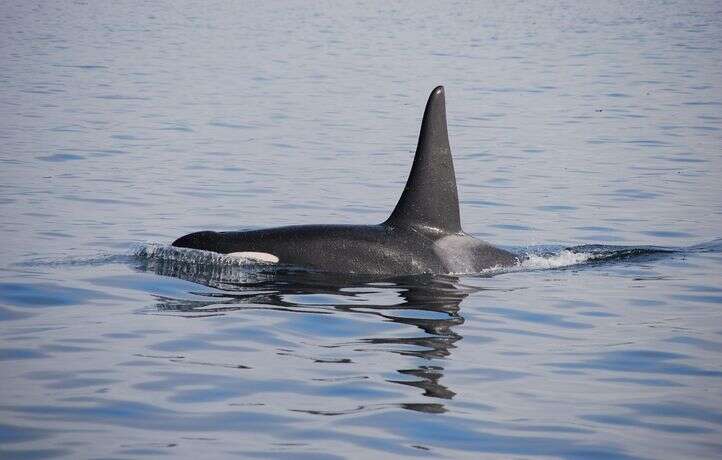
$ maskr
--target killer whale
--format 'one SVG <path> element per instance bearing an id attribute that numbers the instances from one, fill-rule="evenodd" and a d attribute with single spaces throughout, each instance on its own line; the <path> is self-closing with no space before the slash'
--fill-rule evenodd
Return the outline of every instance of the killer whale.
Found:
<path id="1" fill-rule="evenodd" d="M 199 249 L 224 254 L 236 254 L 253 259 L 327 272 L 338 273 L 391 275 L 428 273 L 435 274 L 478 273 L 491 268 L 511 266 L 519 262 L 519 256 L 464 233 L 461 226 L 456 180 L 448 137 L 444 88 L 438 85 L 430 94 L 424 112 L 416 152 L 408 180 L 400 198 L 389 218 L 378 225 L 300 225 L 248 231 L 226 232 L 201 231 L 182 236 L 171 244 L 176 247 Z"/>

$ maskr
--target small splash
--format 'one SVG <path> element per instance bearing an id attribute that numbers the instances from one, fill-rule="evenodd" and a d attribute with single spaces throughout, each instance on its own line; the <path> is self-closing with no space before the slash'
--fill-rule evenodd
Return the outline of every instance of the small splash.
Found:
<path id="1" fill-rule="evenodd" d="M 555 254 L 536 254 L 530 253 L 526 254 L 526 258 L 519 263 L 520 269 L 533 270 L 539 270 L 561 268 L 582 264 L 594 258 L 594 254 L 587 252 L 578 252 L 568 249 L 564 249 Z"/>
<path id="2" fill-rule="evenodd" d="M 577 251 L 573 248 L 566 248 L 560 247 L 556 248 L 548 246 L 537 246 L 539 247 L 511 248 L 507 248 L 518 255 L 517 262 L 514 266 L 506 266 L 496 265 L 470 275 L 491 276 L 504 273 L 556 269 L 568 267 L 577 265 L 581 265 L 594 259 L 595 255 L 590 252 L 581 252 Z"/>
<path id="3" fill-rule="evenodd" d="M 571 247 L 554 247 L 544 246 L 527 248 L 517 252 L 521 255 L 519 263 L 509 271 L 545 270 L 592 264 L 596 263 L 620 261 L 633 259 L 639 261 L 652 259 L 683 251 L 683 248 L 672 248 L 653 246 L 624 246 L 598 245 L 594 244 Z"/>
<path id="4" fill-rule="evenodd" d="M 229 255 L 187 248 L 180 248 L 163 244 L 150 243 L 136 247 L 133 253 L 134 259 L 141 263 L 137 268 L 148 271 L 152 271 L 162 276 L 170 276 L 195 282 L 213 287 L 223 288 L 233 284 L 242 283 L 257 283 L 273 276 L 276 264 L 261 260 L 251 252 L 247 258 L 238 253 Z"/>

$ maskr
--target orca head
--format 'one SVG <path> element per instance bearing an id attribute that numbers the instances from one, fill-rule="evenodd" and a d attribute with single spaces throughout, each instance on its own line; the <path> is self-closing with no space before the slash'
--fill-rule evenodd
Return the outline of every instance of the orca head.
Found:
<path id="1" fill-rule="evenodd" d="M 218 245 L 218 242 L 221 237 L 219 233 L 211 231 L 200 231 L 198 232 L 190 233 L 175 240 L 172 244 L 172 246 L 186 248 L 206 250 L 213 250 L 212 248 Z"/>

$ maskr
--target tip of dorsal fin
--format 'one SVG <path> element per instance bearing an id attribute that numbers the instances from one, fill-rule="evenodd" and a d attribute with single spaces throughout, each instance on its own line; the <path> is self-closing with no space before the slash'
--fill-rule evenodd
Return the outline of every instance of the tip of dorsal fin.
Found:
<path id="1" fill-rule="evenodd" d="M 417 228 L 450 233 L 461 232 L 459 208 L 456 181 L 448 137 L 445 104 L 444 86 L 438 86 L 430 94 L 423 117 L 417 148 L 412 168 L 402 195 L 393 212 L 386 223 L 395 226 L 411 226 Z"/>

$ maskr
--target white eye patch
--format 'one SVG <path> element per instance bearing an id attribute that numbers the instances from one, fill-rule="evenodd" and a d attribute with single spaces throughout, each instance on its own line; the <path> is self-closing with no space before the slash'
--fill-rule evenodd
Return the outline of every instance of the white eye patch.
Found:
<path id="1" fill-rule="evenodd" d="M 252 261 L 268 263 L 277 263 L 279 260 L 279 258 L 273 254 L 261 252 L 236 252 L 232 253 L 226 254 L 227 257 L 231 257 L 244 259 Z"/>

